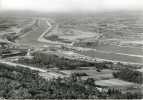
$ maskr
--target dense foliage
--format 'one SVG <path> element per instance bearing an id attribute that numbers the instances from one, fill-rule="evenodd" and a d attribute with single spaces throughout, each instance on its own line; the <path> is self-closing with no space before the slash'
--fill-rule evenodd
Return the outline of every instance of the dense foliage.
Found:
<path id="1" fill-rule="evenodd" d="M 75 74 L 73 74 L 68 78 L 61 79 L 61 78 L 49 80 L 46 80 L 42 78 L 38 75 L 38 72 L 23 68 L 16 66 L 18 67 L 14 67 L 1 64 L 0 67 L 0 97 L 4 98 L 13 99 L 24 99 L 22 98 L 31 99 L 29 98 L 36 99 L 42 99 L 46 98 L 55 99 L 65 99 L 75 99 L 79 98 L 82 99 L 87 98 L 85 99 L 91 98 L 95 99 L 96 98 L 125 98 L 123 99 L 128 98 L 130 99 L 135 98 L 141 98 L 141 94 L 123 93 L 120 90 L 116 89 L 109 89 L 106 91 L 99 91 L 97 87 L 94 82 L 94 79 L 90 78 L 86 79 L 88 80 L 83 80 Z"/>
<path id="2" fill-rule="evenodd" d="M 74 69 L 78 67 L 84 67 L 95 66 L 95 63 L 92 63 L 84 61 L 74 60 L 62 57 L 60 57 L 54 54 L 48 54 L 40 53 L 36 53 L 32 55 L 34 56 L 33 59 L 27 59 L 23 58 L 19 59 L 19 61 L 17 62 L 21 63 L 31 65 L 38 67 L 42 67 L 46 68 L 44 67 L 48 68 L 52 67 L 56 67 L 60 69 Z"/>
<path id="3" fill-rule="evenodd" d="M 122 69 L 117 72 L 114 72 L 113 75 L 115 78 L 123 79 L 123 80 L 136 83 L 143 84 L 143 74 L 140 72 L 132 69 L 126 68 Z"/>

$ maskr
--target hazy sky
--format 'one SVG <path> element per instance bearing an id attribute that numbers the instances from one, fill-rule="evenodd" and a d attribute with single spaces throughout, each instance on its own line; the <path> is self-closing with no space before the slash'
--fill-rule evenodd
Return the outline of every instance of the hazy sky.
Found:
<path id="1" fill-rule="evenodd" d="M 0 9 L 7 10 L 26 10 L 43 11 L 85 11 L 89 10 L 93 11 L 106 10 L 139 10 L 143 10 L 143 0 L 0 0 Z"/>

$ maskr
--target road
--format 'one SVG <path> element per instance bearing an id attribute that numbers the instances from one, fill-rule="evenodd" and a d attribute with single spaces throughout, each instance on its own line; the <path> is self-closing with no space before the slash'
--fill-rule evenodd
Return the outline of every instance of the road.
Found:
<path id="1" fill-rule="evenodd" d="M 39 76 L 40 76 L 46 79 L 51 79 L 61 77 L 61 78 L 64 77 L 68 77 L 68 75 L 63 75 L 61 72 L 57 71 L 50 70 L 39 68 L 26 65 L 15 63 L 2 60 L 0 60 L 0 63 L 3 64 L 9 65 L 9 67 L 16 67 L 29 68 L 31 70 L 38 71 L 39 72 Z"/>
<path id="2" fill-rule="evenodd" d="M 45 36 L 50 32 L 52 32 L 50 31 L 54 29 L 54 27 L 50 24 L 49 20 L 45 19 L 42 20 L 45 20 L 46 25 L 47 23 L 48 28 L 41 34 L 37 40 L 40 42 L 49 44 L 50 42 L 50 44 L 63 45 L 72 46 L 67 44 L 66 43 L 62 43 L 57 41 L 51 41 L 44 38 L 44 36 Z"/>
<path id="3" fill-rule="evenodd" d="M 45 73 L 46 71 L 47 73 L 47 70 L 39 68 L 34 67 L 21 64 L 13 63 L 14 62 L 9 62 L 4 60 L 0 60 L 0 63 L 3 64 L 10 65 L 11 66 L 15 66 L 16 68 L 16 66 L 25 68 L 29 68 L 29 69 L 41 72 Z"/>

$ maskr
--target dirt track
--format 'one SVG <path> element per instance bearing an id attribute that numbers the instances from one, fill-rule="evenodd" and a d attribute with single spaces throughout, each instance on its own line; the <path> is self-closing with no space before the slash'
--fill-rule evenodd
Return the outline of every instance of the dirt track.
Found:
<path id="1" fill-rule="evenodd" d="M 38 68 L 26 65 L 20 64 L 15 63 L 2 60 L 0 60 L 0 63 L 5 64 L 12 66 L 13 66 L 17 67 L 16 66 L 20 67 L 29 68 L 29 69 L 41 72 L 46 72 L 48 71 L 40 68 Z"/>

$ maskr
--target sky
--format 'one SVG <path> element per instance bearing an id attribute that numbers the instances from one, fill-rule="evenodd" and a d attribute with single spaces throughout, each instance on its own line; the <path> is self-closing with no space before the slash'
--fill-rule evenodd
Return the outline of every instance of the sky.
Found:
<path id="1" fill-rule="evenodd" d="M 143 0 L 0 0 L 0 9 L 3 10 L 30 10 L 37 11 L 52 12 L 56 12 L 61 11 L 65 12 L 74 11 L 96 11 L 113 10 L 143 10 Z"/>

